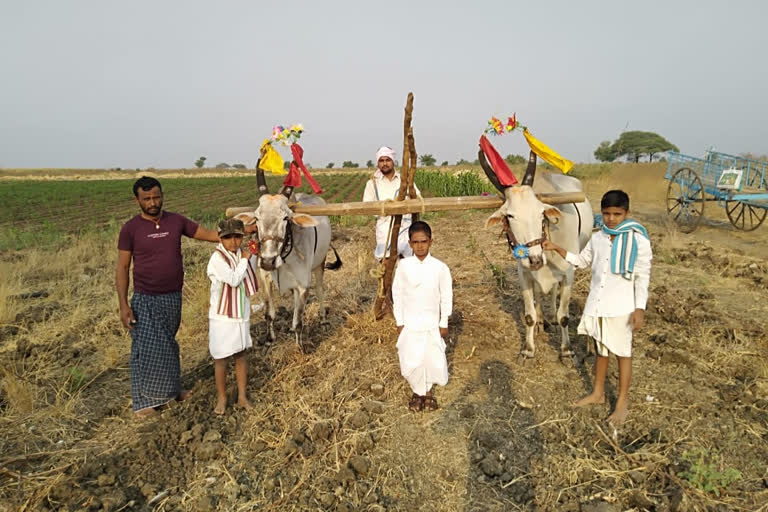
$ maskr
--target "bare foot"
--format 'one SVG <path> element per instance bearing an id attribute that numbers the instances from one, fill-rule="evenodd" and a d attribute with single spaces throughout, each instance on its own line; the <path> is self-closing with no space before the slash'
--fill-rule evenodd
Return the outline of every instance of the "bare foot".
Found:
<path id="1" fill-rule="evenodd" d="M 616 407 L 612 414 L 606 420 L 611 424 L 615 426 L 621 425 L 625 422 L 628 412 L 628 408 L 626 404 L 620 405 L 617 403 Z"/>
<path id="2" fill-rule="evenodd" d="M 227 400 L 226 396 L 224 397 L 218 397 L 216 405 L 214 409 L 214 414 L 218 415 L 220 416 L 224 414 L 226 408 Z"/>
<path id="3" fill-rule="evenodd" d="M 152 407 L 142 409 L 134 413 L 136 418 L 139 419 L 144 419 L 153 415 L 157 413 L 156 409 Z"/>
<path id="4" fill-rule="evenodd" d="M 236 403 L 236 407 L 243 409 L 248 410 L 252 409 L 252 405 L 250 403 L 247 399 L 248 398 L 239 398 L 237 402 Z"/>
<path id="5" fill-rule="evenodd" d="M 605 403 L 605 394 L 598 394 L 594 393 L 587 395 L 576 401 L 572 405 L 572 407 L 583 407 L 588 405 L 597 404 L 601 404 Z"/>
<path id="6" fill-rule="evenodd" d="M 185 400 L 190 396 L 192 392 L 189 390 L 182 390 L 176 399 L 177 401 L 181 402 Z"/>

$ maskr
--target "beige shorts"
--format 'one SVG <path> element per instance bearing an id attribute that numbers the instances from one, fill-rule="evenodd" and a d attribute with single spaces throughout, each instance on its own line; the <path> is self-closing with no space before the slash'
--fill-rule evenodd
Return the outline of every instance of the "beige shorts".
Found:
<path id="1" fill-rule="evenodd" d="M 629 322 L 630 318 L 630 314 L 614 317 L 601 317 L 583 316 L 576 331 L 580 334 L 588 335 L 595 340 L 597 354 L 603 357 L 607 357 L 611 353 L 620 357 L 631 357 L 632 353 L 632 328 Z"/>

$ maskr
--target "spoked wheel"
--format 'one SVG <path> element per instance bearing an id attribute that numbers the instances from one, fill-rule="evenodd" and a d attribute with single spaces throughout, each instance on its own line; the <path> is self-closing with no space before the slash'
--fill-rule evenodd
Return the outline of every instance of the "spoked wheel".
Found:
<path id="1" fill-rule="evenodd" d="M 766 217 L 767 209 L 755 206 L 739 201 L 726 201 L 725 207 L 728 218 L 734 227 L 743 231 L 752 231 L 756 229 L 762 224 Z"/>
<path id="2" fill-rule="evenodd" d="M 701 180 L 694 170 L 687 168 L 681 168 L 674 174 L 669 182 L 666 201 L 667 213 L 683 232 L 689 233 L 695 230 L 703 217 L 705 201 L 705 192 Z"/>

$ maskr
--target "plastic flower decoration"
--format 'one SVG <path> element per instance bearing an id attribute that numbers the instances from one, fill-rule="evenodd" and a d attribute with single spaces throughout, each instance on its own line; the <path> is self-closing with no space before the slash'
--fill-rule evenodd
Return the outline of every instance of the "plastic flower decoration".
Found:
<path id="1" fill-rule="evenodd" d="M 278 125 L 273 128 L 272 141 L 280 143 L 285 146 L 289 146 L 297 141 L 301 136 L 304 130 L 303 125 L 299 123 L 300 124 L 294 124 L 287 128 L 281 125 Z"/>
<path id="2" fill-rule="evenodd" d="M 498 118 L 494 116 L 488 121 L 488 124 L 484 132 L 493 135 L 502 135 L 505 133 L 510 132 L 519 127 L 516 118 L 516 113 L 509 117 L 506 123 L 503 122 Z"/>
<path id="3" fill-rule="evenodd" d="M 513 256 L 517 259 L 523 259 L 528 257 L 529 255 L 529 248 L 524 245 L 516 245 L 513 250 Z"/>
<path id="4" fill-rule="evenodd" d="M 505 127 L 506 131 L 509 132 L 513 131 L 517 126 L 516 113 L 513 113 L 513 116 L 509 117 L 507 123 Z"/>
<path id="5" fill-rule="evenodd" d="M 490 134 L 497 135 L 503 134 L 504 131 L 503 124 L 497 117 L 493 117 L 488 121 L 488 125 L 485 132 Z"/>

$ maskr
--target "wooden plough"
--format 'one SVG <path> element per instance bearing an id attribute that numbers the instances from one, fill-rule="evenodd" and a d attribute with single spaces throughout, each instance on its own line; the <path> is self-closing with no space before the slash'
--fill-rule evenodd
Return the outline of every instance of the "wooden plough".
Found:
<path id="1" fill-rule="evenodd" d="M 414 221 L 418 219 L 418 214 L 439 211 L 454 211 L 476 209 L 497 209 L 505 202 L 501 196 L 471 196 L 405 199 L 406 195 L 412 198 L 416 197 L 414 182 L 417 160 L 412 127 L 413 94 L 409 92 L 405 109 L 403 155 L 401 170 L 401 186 L 396 200 L 338 203 L 322 205 L 304 205 L 297 203 L 290 207 L 296 212 L 319 216 L 332 215 L 365 215 L 394 216 L 392 224 L 390 247 L 396 248 L 403 214 L 412 214 Z M 380 319 L 392 312 L 392 300 L 391 291 L 394 269 L 398 254 L 391 250 L 389 255 L 384 258 L 377 274 L 380 281 L 379 290 L 374 305 L 375 319 Z M 586 201 L 584 192 L 568 193 L 538 194 L 539 198 L 542 202 L 553 205 Z M 226 209 L 226 215 L 230 217 L 241 213 L 255 210 L 255 207 L 232 207 Z"/>

